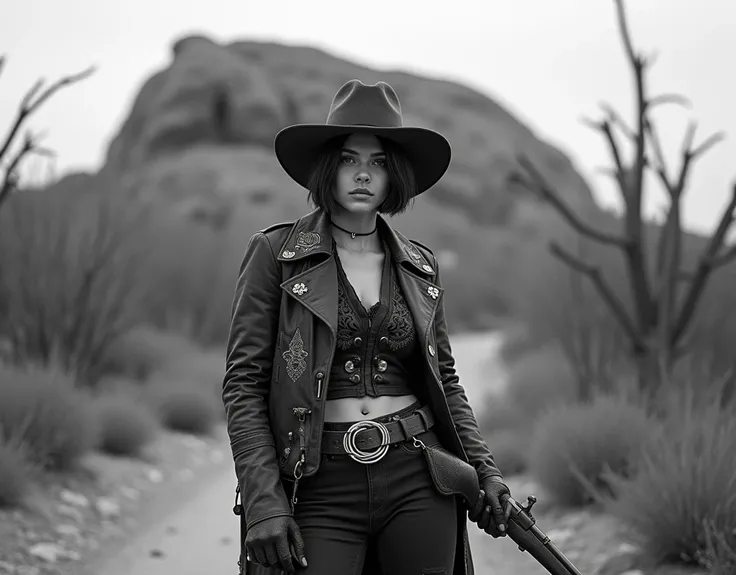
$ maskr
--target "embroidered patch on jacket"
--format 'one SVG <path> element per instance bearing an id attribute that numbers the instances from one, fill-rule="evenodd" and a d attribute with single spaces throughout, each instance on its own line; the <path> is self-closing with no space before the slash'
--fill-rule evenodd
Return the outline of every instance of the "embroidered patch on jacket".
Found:
<path id="1" fill-rule="evenodd" d="M 414 261 L 419 262 L 423 259 L 418 249 L 414 245 L 410 244 L 406 244 L 405 247 L 406 250 L 409 255 Z"/>
<path id="2" fill-rule="evenodd" d="M 307 366 L 305 359 L 309 354 L 304 348 L 304 343 L 299 329 L 297 329 L 289 344 L 288 348 L 282 355 L 286 363 L 286 371 L 290 378 L 295 382 L 304 372 Z"/>
<path id="3" fill-rule="evenodd" d="M 320 245 L 321 241 L 321 237 L 319 233 L 315 232 L 300 232 L 297 234 L 296 245 L 296 249 L 300 249 L 307 253 Z"/>

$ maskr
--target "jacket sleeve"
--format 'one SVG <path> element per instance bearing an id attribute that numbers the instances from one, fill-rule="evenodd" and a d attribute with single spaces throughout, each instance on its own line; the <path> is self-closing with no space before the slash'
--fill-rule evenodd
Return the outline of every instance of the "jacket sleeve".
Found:
<path id="1" fill-rule="evenodd" d="M 230 327 L 226 350 L 226 364 L 222 395 L 226 413 L 227 427 L 245 514 L 247 528 L 258 522 L 272 517 L 291 515 L 289 503 L 280 480 L 274 440 L 268 417 L 268 399 L 271 380 L 274 349 L 280 310 L 280 272 L 268 239 L 262 232 L 258 232 L 249 241 L 239 270 L 232 307 Z"/>
<path id="2" fill-rule="evenodd" d="M 447 325 L 443 300 L 444 296 L 440 300 L 435 319 L 436 349 L 440 375 L 445 394 L 454 423 L 470 463 L 476 468 L 480 482 L 492 476 L 496 476 L 502 479 L 502 474 L 495 464 L 494 458 L 480 431 L 474 414 L 455 369 L 455 360 L 452 354 Z M 436 286 L 442 287 L 437 259 L 433 257 L 436 274 L 435 279 Z"/>

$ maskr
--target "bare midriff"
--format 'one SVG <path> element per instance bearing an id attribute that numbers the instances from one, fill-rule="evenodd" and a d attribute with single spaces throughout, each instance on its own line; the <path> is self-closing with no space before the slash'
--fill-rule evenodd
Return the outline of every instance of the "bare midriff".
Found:
<path id="1" fill-rule="evenodd" d="M 371 419 L 399 411 L 417 401 L 415 394 L 399 396 L 388 396 L 353 398 L 343 398 L 327 401 L 325 408 L 325 421 L 338 422 L 348 422 Z"/>

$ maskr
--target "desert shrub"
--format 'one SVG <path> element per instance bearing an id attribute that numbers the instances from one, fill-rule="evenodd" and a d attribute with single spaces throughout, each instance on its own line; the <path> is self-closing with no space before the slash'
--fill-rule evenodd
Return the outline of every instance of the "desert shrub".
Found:
<path id="1" fill-rule="evenodd" d="M 96 406 L 100 429 L 99 449 L 112 455 L 131 456 L 139 456 L 143 450 L 155 437 L 158 430 L 158 422 L 150 407 L 131 393 L 116 392 L 112 394 L 100 396 L 96 401 Z"/>
<path id="2" fill-rule="evenodd" d="M 60 184 L 48 190 L 28 190 L 10 197 L 0 212 L 0 301 L 0 335 L 10 348 L 9 359 L 19 365 L 31 362 L 47 365 L 57 363 L 74 374 L 78 382 L 92 385 L 97 381 L 103 356 L 136 321 L 140 293 L 140 264 L 144 257 L 142 236 L 145 213 L 133 210 L 132 204 L 103 187 L 108 183 L 77 185 Z"/>
<path id="3" fill-rule="evenodd" d="M 106 350 L 101 359 L 101 371 L 107 377 L 120 377 L 137 380 L 144 380 L 152 374 L 162 364 L 161 351 L 159 344 L 160 338 L 155 337 L 150 329 L 141 326 L 137 326 L 121 337 L 115 346 Z"/>
<path id="4" fill-rule="evenodd" d="M 23 502 L 37 470 L 37 466 L 32 463 L 27 447 L 22 440 L 17 437 L 6 437 L 0 433 L 0 508 L 11 507 L 17 507 Z"/>
<path id="5" fill-rule="evenodd" d="M 549 346 L 524 355 L 508 367 L 508 383 L 506 387 L 506 392 L 510 405 L 526 414 L 527 419 L 533 419 L 537 415 L 559 404 L 572 402 L 577 399 L 575 376 L 565 358 L 555 347 Z"/>
<path id="6" fill-rule="evenodd" d="M 528 467 L 528 461 L 527 456 L 529 449 L 531 434 L 526 433 L 522 430 L 502 430 L 490 434 L 487 438 L 487 443 L 494 457 L 496 463 L 504 476 L 516 475 L 525 472 Z"/>
<path id="7" fill-rule="evenodd" d="M 624 523 L 630 536 L 653 561 L 697 563 L 724 573 L 735 573 L 736 561 L 732 562 L 736 548 L 736 436 L 736 417 L 720 407 L 720 398 L 714 395 L 708 404 L 699 397 L 699 391 L 694 384 L 690 390 L 675 389 L 669 405 L 669 413 L 661 431 L 644 444 L 640 457 L 636 460 L 634 473 L 624 476 L 613 471 L 606 473 L 606 479 L 613 488 L 613 497 L 601 497 L 609 511 Z"/>
<path id="8" fill-rule="evenodd" d="M 624 476 L 628 474 L 632 460 L 640 447 L 658 428 L 658 423 L 648 417 L 645 409 L 613 396 L 598 396 L 591 403 L 559 405 L 544 414 L 535 427 L 529 454 L 529 468 L 532 474 L 559 503 L 565 505 L 583 505 L 594 499 L 601 492 L 611 491 L 604 473 L 610 468 Z"/>
<path id="9" fill-rule="evenodd" d="M 145 395 L 154 412 L 162 425 L 171 430 L 201 435 L 210 433 L 215 425 L 221 420 L 224 409 L 222 402 L 218 401 L 211 387 L 203 386 L 185 381 L 157 381 L 146 387 Z"/>
<path id="10" fill-rule="evenodd" d="M 6 437 L 19 437 L 28 447 L 28 452 L 35 462 L 45 468 L 58 469 L 68 469 L 97 444 L 99 435 L 98 421 L 89 396 L 75 388 L 74 381 L 57 370 L 36 368 L 23 369 L 0 365 L 0 433 Z"/>

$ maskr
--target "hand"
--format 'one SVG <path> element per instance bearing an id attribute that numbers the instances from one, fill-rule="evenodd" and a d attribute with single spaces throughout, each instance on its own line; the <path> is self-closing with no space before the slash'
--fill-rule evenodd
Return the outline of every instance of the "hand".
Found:
<path id="1" fill-rule="evenodd" d="M 296 573 L 292 559 L 302 566 L 307 568 L 307 561 L 304 555 L 304 545 L 299 528 L 292 516 L 279 516 L 260 521 L 248 530 L 245 541 L 246 551 L 250 560 L 263 566 L 283 571 L 287 573 Z"/>
<path id="2" fill-rule="evenodd" d="M 500 477 L 492 477 L 483 481 L 482 487 L 478 499 L 473 507 L 469 512 L 469 519 L 475 523 L 488 534 L 495 538 L 506 536 L 506 527 L 512 507 L 507 503 L 510 496 L 509 489 Z"/>

